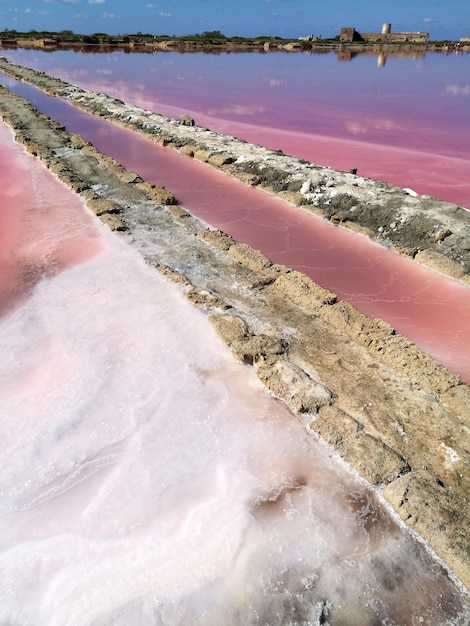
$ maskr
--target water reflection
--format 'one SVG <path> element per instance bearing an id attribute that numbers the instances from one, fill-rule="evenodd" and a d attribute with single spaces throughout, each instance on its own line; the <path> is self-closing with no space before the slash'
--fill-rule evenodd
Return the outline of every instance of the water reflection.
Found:
<path id="1" fill-rule="evenodd" d="M 388 48 L 384 49 L 378 48 L 372 49 L 356 50 L 352 48 L 339 48 L 337 51 L 337 58 L 339 62 L 349 62 L 358 57 L 377 57 L 377 67 L 385 67 L 388 58 L 397 59 L 411 59 L 409 60 L 425 59 L 428 51 L 416 49 L 412 51 L 400 50 L 395 50 Z"/>

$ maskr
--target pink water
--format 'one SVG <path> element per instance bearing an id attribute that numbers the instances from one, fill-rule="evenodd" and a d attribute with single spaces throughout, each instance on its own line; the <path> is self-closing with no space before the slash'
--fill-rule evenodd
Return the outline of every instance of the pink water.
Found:
<path id="1" fill-rule="evenodd" d="M 298 269 L 337 294 L 339 298 L 348 300 L 369 316 L 385 319 L 395 328 L 464 379 L 470 382 L 470 288 L 445 278 L 364 238 L 336 227 L 259 190 L 241 184 L 203 164 L 169 150 L 159 148 L 150 142 L 116 126 L 82 113 L 54 98 L 49 98 L 30 87 L 10 81 L 11 87 L 23 94 L 37 106 L 92 142 L 103 152 L 111 154 L 126 166 L 142 175 L 144 179 L 171 189 L 182 204 L 208 223 L 262 251 L 273 261 Z"/>
<path id="2" fill-rule="evenodd" d="M 190 54 L 167 53 L 147 54 L 127 54 L 120 52 L 97 55 L 60 51 L 46 54 L 36 51 L 4 51 L 8 59 L 48 72 L 80 86 L 104 92 L 128 102 L 174 117 L 186 112 L 192 115 L 198 124 L 307 159 L 319 164 L 345 170 L 356 167 L 360 175 L 390 182 L 470 208 L 470 123 L 469 90 L 470 54 L 447 55 L 430 52 L 423 57 L 390 57 L 385 67 L 378 67 L 374 56 L 356 56 L 351 63 L 339 62 L 336 54 Z"/>
<path id="3" fill-rule="evenodd" d="M 203 313 L 195 309 L 174 286 L 145 264 L 141 256 L 84 209 L 83 205 L 22 148 L 14 145 L 11 135 L 1 123 L 2 155 L 8 154 L 8 232 L 1 242 L 11 254 L 0 257 L 0 265 L 29 263 L 32 249 L 34 262 L 42 266 L 57 257 L 60 261 L 51 272 L 40 272 L 24 297 L 0 321 L 0 623 L 27 626 L 239 626 L 243 624 L 330 624 L 334 626 L 372 626 L 376 624 L 466 626 L 469 601 L 428 552 L 400 528 L 378 496 L 349 473 L 333 454 L 263 390 L 252 369 L 237 363 L 215 335 Z M 21 290 L 25 280 L 7 270 L 5 276 Z"/>
<path id="4" fill-rule="evenodd" d="M 83 210 L 83 202 L 77 197 L 72 196 L 65 186 L 59 185 L 51 173 L 37 169 L 31 169 L 24 157 L 24 149 L 13 142 L 11 132 L 2 124 L 0 128 L 0 142 L 9 147 L 0 150 L 0 167 L 2 179 L 0 190 L 0 315 L 22 300 L 42 278 L 51 276 L 97 255 L 101 248 L 98 238 L 89 228 L 92 219 Z"/>

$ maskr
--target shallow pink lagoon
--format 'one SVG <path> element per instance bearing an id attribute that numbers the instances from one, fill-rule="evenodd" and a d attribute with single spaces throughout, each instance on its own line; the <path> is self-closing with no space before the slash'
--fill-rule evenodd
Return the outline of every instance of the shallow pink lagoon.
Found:
<path id="1" fill-rule="evenodd" d="M 171 53 L 143 54 L 136 53 L 88 54 L 60 51 L 45 54 L 37 51 L 4 51 L 9 59 L 50 73 L 80 86 L 104 92 L 128 102 L 174 117 L 186 112 L 193 115 L 198 125 L 241 137 L 323 165 L 345 170 L 357 167 L 359 175 L 386 181 L 445 199 L 470 209 L 470 118 L 469 93 L 470 55 L 429 53 L 422 57 L 390 57 L 384 67 L 379 67 L 375 56 L 357 56 L 350 62 L 340 62 L 334 52 L 319 55 L 297 53 L 237 54 Z"/>
<path id="2" fill-rule="evenodd" d="M 91 258 L 100 252 L 100 241 L 90 228 L 91 218 L 83 211 L 84 203 L 77 197 L 72 196 L 64 186 L 58 186 L 56 179 L 51 173 L 30 167 L 30 163 L 24 159 L 24 149 L 14 143 L 12 133 L 2 124 L 0 128 L 0 139 L 2 146 L 0 153 L 1 184 L 0 193 L 1 206 L 0 215 L 0 315 L 27 296 L 40 280 Z"/>
<path id="3" fill-rule="evenodd" d="M 141 256 L 110 231 L 24 149 L 14 145 L 11 133 L 0 123 L 1 153 L 9 180 L 0 190 L 7 207 L 0 265 L 13 291 L 23 294 L 0 319 L 0 600 L 0 623 L 27 626 L 239 626 L 244 623 L 283 626 L 296 623 L 373 626 L 377 624 L 465 626 L 469 602 L 425 549 L 398 526 L 379 497 L 347 471 L 338 459 L 262 389 L 252 369 L 237 363 L 216 337 L 202 312 L 195 309 L 174 286 L 145 264 Z M 24 292 L 24 273 L 11 271 L 12 266 L 35 268 L 35 282 Z"/>

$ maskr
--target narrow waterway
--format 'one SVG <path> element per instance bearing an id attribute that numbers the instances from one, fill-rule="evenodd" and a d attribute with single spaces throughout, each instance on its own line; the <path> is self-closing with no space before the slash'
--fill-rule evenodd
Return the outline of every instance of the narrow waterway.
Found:
<path id="1" fill-rule="evenodd" d="M 159 146 L 110 122 L 92 117 L 57 99 L 48 97 L 33 87 L 6 77 L 2 80 L 6 86 L 24 96 L 42 111 L 64 124 L 70 132 L 78 133 L 91 142 L 101 151 L 112 156 L 150 182 L 163 185 L 172 191 L 184 207 L 205 221 L 266 254 L 271 260 L 299 270 L 370 316 L 383 319 L 465 380 L 470 382 L 470 290 L 460 283 L 443 277 L 362 237 L 331 225 L 301 209 L 290 205 L 260 190 L 245 186 L 204 164 Z"/>
<path id="2" fill-rule="evenodd" d="M 0 425 L 0 623 L 22 626 L 187 626 L 294 625 L 369 626 L 466 626 L 469 603 L 425 549 L 398 526 L 373 491 L 352 476 L 335 456 L 262 389 L 252 370 L 236 362 L 215 336 L 203 313 L 195 309 L 176 288 L 146 265 L 141 256 L 87 212 L 83 204 L 13 140 L 11 132 L 0 123 L 0 158 L 7 181 L 0 187 L 2 243 L 0 271 L 6 269 L 12 293 L 21 294 L 0 320 Z"/>

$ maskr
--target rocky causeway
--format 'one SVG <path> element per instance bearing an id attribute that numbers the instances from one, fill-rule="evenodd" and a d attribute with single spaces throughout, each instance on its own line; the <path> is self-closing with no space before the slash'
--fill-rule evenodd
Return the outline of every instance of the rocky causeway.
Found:
<path id="1" fill-rule="evenodd" d="M 418 534 L 465 587 L 470 590 L 470 387 L 381 320 L 369 318 L 298 272 L 273 263 L 259 252 L 218 230 L 210 229 L 180 206 L 170 190 L 150 184 L 37 110 L 24 99 L 0 87 L 0 116 L 15 132 L 16 139 L 86 201 L 88 208 L 141 252 L 147 262 L 177 284 L 194 304 L 204 310 L 216 332 L 239 360 L 254 368 L 267 389 L 294 412 L 309 431 L 322 437 L 362 477 L 375 487 L 403 521 Z M 174 120 L 80 88 L 1 59 L 0 70 L 101 117 L 106 118 L 211 165 L 251 185 L 258 186 L 341 226 L 350 228 L 455 279 L 470 286 L 470 213 L 461 207 L 350 173 L 334 171 L 197 126 L 189 116 Z"/>

